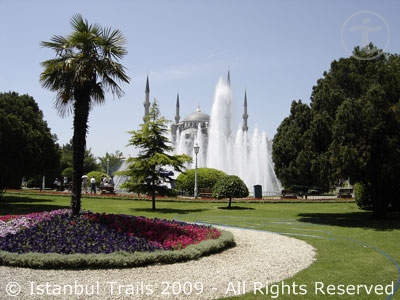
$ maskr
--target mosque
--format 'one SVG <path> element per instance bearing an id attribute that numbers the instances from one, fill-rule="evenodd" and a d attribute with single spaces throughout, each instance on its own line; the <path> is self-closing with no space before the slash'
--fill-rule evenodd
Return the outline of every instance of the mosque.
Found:
<path id="1" fill-rule="evenodd" d="M 176 102 L 176 111 L 174 119 L 176 121 L 170 126 L 171 136 L 171 142 L 176 145 L 178 138 L 178 133 L 186 139 L 184 140 L 191 142 L 192 145 L 196 137 L 199 133 L 199 127 L 203 137 L 205 137 L 203 146 L 207 149 L 208 143 L 208 132 L 210 119 L 209 115 L 201 111 L 199 105 L 195 111 L 187 116 L 181 121 L 180 110 L 180 103 L 179 94 L 178 92 Z M 150 94 L 149 79 L 147 75 L 145 92 L 144 111 L 145 116 L 149 113 L 150 105 Z M 247 122 L 248 118 L 247 109 L 247 96 L 245 91 L 244 102 L 244 109 L 242 126 L 242 130 L 247 132 L 248 130 Z M 227 83 L 230 87 L 230 73 L 228 70 Z"/>
<path id="2" fill-rule="evenodd" d="M 260 131 L 256 128 L 249 134 L 248 129 L 247 95 L 245 90 L 243 108 L 242 121 L 236 132 L 231 129 L 231 117 L 232 96 L 230 82 L 230 75 L 229 70 L 226 81 L 220 79 L 216 87 L 211 115 L 202 112 L 199 107 L 192 113 L 181 119 L 179 93 L 176 99 L 174 123 L 170 125 L 170 140 L 173 144 L 174 154 L 186 154 L 196 158 L 189 168 L 202 167 L 212 168 L 224 171 L 226 174 L 237 175 L 244 181 L 250 190 L 254 187 L 261 186 L 265 194 L 276 194 L 281 188 L 280 183 L 275 174 L 271 154 L 272 142 L 267 137 L 265 133 Z M 144 115 L 148 115 L 150 108 L 150 93 L 149 80 L 147 76 L 145 92 Z M 194 152 L 195 146 L 200 151 Z"/>

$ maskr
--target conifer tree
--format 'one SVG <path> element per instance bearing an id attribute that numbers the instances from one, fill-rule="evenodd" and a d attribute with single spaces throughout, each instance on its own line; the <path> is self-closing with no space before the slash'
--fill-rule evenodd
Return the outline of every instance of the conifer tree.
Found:
<path id="1" fill-rule="evenodd" d="M 172 155 L 173 148 L 167 136 L 168 130 L 167 123 L 170 122 L 160 115 L 158 105 L 155 99 L 149 110 L 149 114 L 144 117 L 144 122 L 139 130 L 129 132 L 132 136 L 128 144 L 135 147 L 140 151 L 137 156 L 128 159 L 128 170 L 123 172 L 123 175 L 128 175 L 131 179 L 122 186 L 133 192 L 142 193 L 146 193 L 152 196 L 152 210 L 156 210 L 156 203 L 155 199 L 157 193 L 161 194 L 169 192 L 165 184 L 172 181 L 173 171 L 180 172 L 185 169 L 185 164 L 191 162 L 192 158 L 186 154 Z"/>

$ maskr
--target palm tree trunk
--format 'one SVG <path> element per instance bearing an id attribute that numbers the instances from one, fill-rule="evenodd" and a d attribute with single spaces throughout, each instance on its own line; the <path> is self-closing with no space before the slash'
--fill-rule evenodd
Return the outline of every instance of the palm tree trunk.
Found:
<path id="1" fill-rule="evenodd" d="M 84 158 L 86 147 L 86 142 L 87 126 L 89 113 L 89 109 L 90 97 L 85 95 L 81 97 L 75 95 L 76 99 L 74 105 L 74 125 L 73 132 L 74 130 L 72 148 L 73 146 L 73 171 L 72 186 L 71 205 L 72 213 L 76 215 L 80 213 L 81 207 L 81 192 L 83 169 Z"/>

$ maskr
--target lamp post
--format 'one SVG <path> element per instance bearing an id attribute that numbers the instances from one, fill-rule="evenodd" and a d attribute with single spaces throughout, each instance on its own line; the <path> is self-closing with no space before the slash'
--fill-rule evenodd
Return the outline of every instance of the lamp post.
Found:
<path id="1" fill-rule="evenodd" d="M 109 174 L 109 159 L 108 157 L 106 161 L 107 163 L 107 177 Z"/>
<path id="2" fill-rule="evenodd" d="M 197 199 L 198 195 L 198 191 L 197 172 L 198 171 L 197 164 L 197 156 L 199 152 L 199 148 L 200 148 L 197 143 L 196 143 L 194 147 L 195 157 L 195 178 L 194 195 L 195 199 Z"/>

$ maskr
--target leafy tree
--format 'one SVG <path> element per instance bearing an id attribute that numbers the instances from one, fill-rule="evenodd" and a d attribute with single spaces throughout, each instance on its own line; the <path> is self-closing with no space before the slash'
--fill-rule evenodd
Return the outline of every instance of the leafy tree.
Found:
<path id="1" fill-rule="evenodd" d="M 398 179 L 400 174 L 400 87 L 400 56 L 391 54 L 382 54 L 375 59 L 357 59 L 357 57 L 368 58 L 368 52 L 363 49 L 355 48 L 355 57 L 343 58 L 332 63 L 330 72 L 325 75 L 313 92 L 312 105 L 315 115 L 328 114 L 331 122 L 330 133 L 330 143 L 323 148 L 320 155 L 325 156 L 325 164 L 331 164 L 333 172 L 329 178 L 333 183 L 348 179 L 353 183 L 359 182 L 366 193 L 365 198 L 372 200 L 372 208 L 376 217 L 384 217 L 389 206 L 399 207 L 398 195 L 400 191 Z M 329 109 L 325 100 L 327 95 L 336 95 L 334 104 Z M 373 51 L 374 47 L 372 44 L 368 47 Z"/>
<path id="2" fill-rule="evenodd" d="M 63 177 L 72 178 L 73 174 L 73 169 L 72 167 L 68 167 L 64 169 L 61 174 Z"/>
<path id="3" fill-rule="evenodd" d="M 101 170 L 101 165 L 98 163 L 96 158 L 94 154 L 92 153 L 91 148 L 85 150 L 84 158 L 83 171 L 85 173 L 87 173 L 93 170 Z"/>
<path id="4" fill-rule="evenodd" d="M 276 174 L 284 187 L 292 189 L 292 185 L 309 186 L 315 185 L 315 181 L 312 175 L 311 169 L 312 170 L 310 158 L 310 150 L 306 147 L 307 141 L 307 135 L 305 134 L 310 127 L 311 115 L 311 108 L 300 100 L 298 101 L 292 101 L 290 116 L 284 119 L 278 128 L 272 144 L 272 156 L 274 163 Z"/>
<path id="5" fill-rule="evenodd" d="M 212 189 L 217 181 L 222 177 L 228 175 L 222 171 L 216 169 L 210 168 L 198 168 L 198 188 L 200 189 L 204 188 L 205 189 Z M 176 188 L 177 190 L 194 192 L 195 178 L 195 169 L 191 169 L 179 174 L 176 180 Z"/>
<path id="6" fill-rule="evenodd" d="M 372 84 L 366 94 L 357 99 L 346 99 L 338 109 L 336 119 L 333 125 L 333 135 L 330 149 L 333 165 L 336 171 L 335 175 L 340 178 L 350 178 L 353 183 L 357 182 L 361 184 L 367 193 L 364 197 L 369 197 L 372 201 L 372 207 L 377 217 L 384 217 L 389 204 L 398 208 L 398 196 L 400 192 L 399 180 L 400 176 L 400 119 L 396 112 L 400 107 L 399 103 L 390 103 L 383 88 L 380 84 Z"/>
<path id="7" fill-rule="evenodd" d="M 100 168 L 106 172 L 108 171 L 110 177 L 114 173 L 118 170 L 122 163 L 123 156 L 122 152 L 121 152 L 117 150 L 115 154 L 107 152 L 104 157 L 97 157 L 100 161 Z"/>
<path id="8" fill-rule="evenodd" d="M 72 139 L 69 143 L 65 144 L 61 147 L 61 168 L 63 171 L 67 169 L 73 169 L 73 154 Z M 95 157 L 90 148 L 85 150 L 83 169 L 83 173 L 87 173 L 91 171 L 101 171 L 101 167 L 97 162 Z M 73 175 L 73 170 L 72 173 Z"/>
<path id="9" fill-rule="evenodd" d="M 60 115 L 64 116 L 72 112 L 74 117 L 73 122 L 73 184 L 71 202 L 73 214 L 79 214 L 81 206 L 81 189 L 86 143 L 86 135 L 88 131 L 88 122 L 89 112 L 95 105 L 104 103 L 106 91 L 110 91 L 119 98 L 124 94 L 117 81 L 129 83 L 129 77 L 125 74 L 125 69 L 118 61 L 128 53 L 124 46 L 126 40 L 120 31 L 109 28 L 104 28 L 97 24 L 91 25 L 78 14 L 72 17 L 71 22 L 73 32 L 65 37 L 57 35 L 53 36 L 49 42 L 42 42 L 41 46 L 55 50 L 56 58 L 42 62 L 44 70 L 39 77 L 43 87 L 57 92 L 55 107 Z"/>
<path id="10" fill-rule="evenodd" d="M 66 170 L 64 169 L 71 168 L 72 170 L 73 162 L 73 158 L 72 139 L 70 142 L 61 146 L 61 153 L 60 164 L 61 170 Z"/>
<path id="11" fill-rule="evenodd" d="M 156 100 L 151 105 L 149 113 L 145 118 L 145 122 L 141 125 L 141 129 L 136 131 L 129 131 L 132 136 L 128 144 L 139 149 L 138 157 L 133 157 L 128 159 L 128 170 L 120 173 L 121 174 L 130 176 L 130 180 L 122 186 L 131 191 L 141 193 L 145 192 L 152 195 L 152 209 L 156 210 L 155 197 L 157 192 L 164 193 L 166 188 L 163 183 L 172 181 L 170 168 L 178 172 L 182 172 L 184 168 L 185 163 L 190 163 L 193 159 L 186 154 L 176 155 L 171 155 L 173 148 L 170 144 L 167 136 L 168 130 L 167 124 L 168 120 L 160 116 L 158 106 Z"/>
<path id="12" fill-rule="evenodd" d="M 324 73 L 324 77 L 318 80 L 317 84 L 313 89 L 310 108 L 311 119 L 309 129 L 305 131 L 302 137 L 305 142 L 301 147 L 309 153 L 308 157 L 311 165 L 311 178 L 319 183 L 325 182 L 331 186 L 339 185 L 349 179 L 351 184 L 359 183 L 364 193 L 363 197 L 372 203 L 372 208 L 376 217 L 385 217 L 389 206 L 396 210 L 400 208 L 398 197 L 400 190 L 399 178 L 400 173 L 400 57 L 395 54 L 381 54 L 373 60 L 368 57 L 377 54 L 355 47 L 353 57 L 340 59 L 331 63 L 330 71 Z M 308 168 L 304 169 L 302 164 L 298 163 L 299 156 L 295 155 L 290 161 L 294 166 L 300 170 L 299 174 L 307 174 Z M 291 185 L 301 181 L 301 177 L 290 179 Z M 274 143 L 280 144 L 279 140 L 274 139 Z M 376 49 L 371 43 L 369 49 Z M 279 150 L 274 154 L 280 156 Z"/>
<path id="13" fill-rule="evenodd" d="M 0 93 L 0 167 L 1 171 L 0 178 L 1 187 L 20 188 L 21 184 L 21 180 L 24 175 L 27 178 L 36 176 L 51 175 L 58 171 L 60 156 L 59 148 L 56 136 L 51 134 L 46 121 L 43 120 L 43 114 L 34 99 L 28 95 L 20 95 L 16 92 Z"/>
<path id="14" fill-rule="evenodd" d="M 231 208 L 232 198 L 241 198 L 249 196 L 249 191 L 242 179 L 235 175 L 228 175 L 219 179 L 214 186 L 213 191 L 213 197 L 218 199 L 229 198 L 228 208 Z"/>

